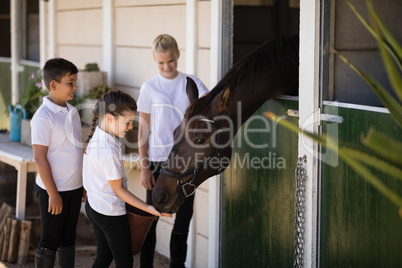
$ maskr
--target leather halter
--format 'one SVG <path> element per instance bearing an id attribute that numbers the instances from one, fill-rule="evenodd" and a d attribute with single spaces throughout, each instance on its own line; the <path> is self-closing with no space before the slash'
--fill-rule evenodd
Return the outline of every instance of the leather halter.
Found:
<path id="1" fill-rule="evenodd" d="M 194 194 L 195 192 L 196 187 L 195 182 L 197 176 L 199 172 L 211 159 L 217 156 L 218 156 L 218 151 L 217 147 L 215 147 L 210 154 L 199 166 L 180 173 L 176 172 L 169 171 L 168 169 L 164 168 L 160 169 L 160 174 L 163 174 L 177 179 L 177 185 L 182 188 L 183 193 L 185 197 L 186 198 Z M 214 120 L 206 119 L 200 119 L 200 121 L 204 121 L 213 123 L 213 124 L 217 125 L 218 129 L 218 135 L 215 143 L 219 143 L 220 137 L 222 130 L 220 129 L 220 125 L 215 122 Z M 187 182 L 183 182 L 182 178 L 187 176 L 191 174 L 193 174 L 192 179 Z M 189 193 L 186 189 L 187 185 L 188 186 L 192 187 Z"/>

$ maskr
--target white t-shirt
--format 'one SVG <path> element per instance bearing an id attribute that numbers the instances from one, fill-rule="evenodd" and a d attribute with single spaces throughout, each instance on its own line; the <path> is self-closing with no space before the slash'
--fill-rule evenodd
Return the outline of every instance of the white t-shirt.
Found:
<path id="1" fill-rule="evenodd" d="M 145 82 L 141 87 L 138 103 L 138 111 L 151 114 L 150 128 L 151 132 L 149 138 L 149 160 L 154 161 L 165 161 L 170 153 L 174 143 L 173 132 L 183 119 L 186 110 L 190 103 L 186 93 L 187 76 L 193 79 L 198 87 L 199 97 L 208 92 L 208 90 L 202 82 L 197 77 L 179 72 L 177 76 L 173 79 L 166 79 L 159 73 L 151 79 Z"/>
<path id="2" fill-rule="evenodd" d="M 47 95 L 43 100 L 42 104 L 35 113 L 31 121 L 31 134 L 32 144 L 47 146 L 48 150 L 47 156 L 55 183 L 58 191 L 68 191 L 77 189 L 82 187 L 82 154 L 81 137 L 81 124 L 80 117 L 77 111 L 74 107 L 67 103 L 67 107 L 63 107 L 56 104 L 49 100 Z M 36 182 L 41 188 L 46 189 L 38 172 Z"/>
<path id="3" fill-rule="evenodd" d="M 103 215 L 114 216 L 122 215 L 126 214 L 125 202 L 113 191 L 108 181 L 123 178 L 123 186 L 127 189 L 127 179 L 125 175 L 120 144 L 119 140 L 104 131 L 97 126 L 84 155 L 83 168 L 83 179 L 84 187 L 87 192 L 87 199 L 92 209 Z"/>

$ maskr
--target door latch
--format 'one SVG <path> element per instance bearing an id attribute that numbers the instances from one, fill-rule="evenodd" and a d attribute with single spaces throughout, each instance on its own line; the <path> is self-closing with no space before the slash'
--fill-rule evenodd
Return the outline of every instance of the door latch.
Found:
<path id="1" fill-rule="evenodd" d="M 324 114 L 319 113 L 319 120 L 322 121 L 331 122 L 341 124 L 343 121 L 343 117 L 341 116 L 336 115 Z M 299 112 L 298 110 L 288 109 L 287 114 L 290 116 L 295 117 L 299 117 Z M 319 111 L 320 113 L 320 108 Z"/>

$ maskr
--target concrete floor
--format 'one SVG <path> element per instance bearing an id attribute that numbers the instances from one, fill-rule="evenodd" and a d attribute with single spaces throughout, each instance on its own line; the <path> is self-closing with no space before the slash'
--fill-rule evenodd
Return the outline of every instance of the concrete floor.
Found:
<path id="1" fill-rule="evenodd" d="M 91 223 L 84 213 L 81 213 L 78 221 L 77 228 L 76 253 L 75 267 L 85 267 L 83 268 L 91 267 L 96 257 L 96 244 Z M 30 268 L 35 268 L 34 259 L 34 253 L 40 237 L 41 232 L 39 212 L 38 205 L 35 199 L 32 204 L 27 207 L 26 212 L 26 219 L 32 221 L 32 226 L 30 244 L 30 248 L 28 258 L 28 262 L 25 264 L 13 264 L 2 261 L 0 261 L 0 268 L 15 268 L 19 267 Z M 166 257 L 156 252 L 154 262 L 154 267 L 165 268 L 169 267 L 169 259 Z M 139 267 L 139 254 L 134 256 L 134 267 Z M 113 262 L 111 267 L 114 267 Z"/>

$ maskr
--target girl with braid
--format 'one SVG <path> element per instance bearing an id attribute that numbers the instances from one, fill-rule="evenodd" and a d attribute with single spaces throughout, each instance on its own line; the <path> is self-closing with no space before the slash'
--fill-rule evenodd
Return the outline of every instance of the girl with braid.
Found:
<path id="1" fill-rule="evenodd" d="M 125 175 L 119 138 L 124 138 L 127 132 L 133 128 L 132 124 L 135 118 L 137 106 L 135 100 L 127 94 L 120 91 L 112 91 L 103 95 L 97 103 L 93 112 L 94 116 L 89 137 L 84 150 L 83 171 L 83 183 L 87 193 L 86 212 L 93 225 L 97 246 L 97 256 L 92 267 L 109 267 L 110 263 L 114 260 L 116 267 L 133 267 L 133 258 L 132 254 L 130 229 L 126 212 L 126 203 L 157 216 L 170 216 L 172 215 L 158 212 L 152 205 L 148 205 L 130 192 L 127 188 L 127 179 Z"/>

